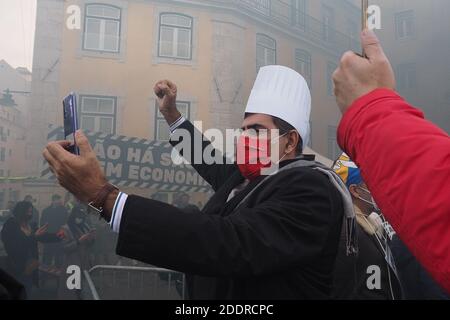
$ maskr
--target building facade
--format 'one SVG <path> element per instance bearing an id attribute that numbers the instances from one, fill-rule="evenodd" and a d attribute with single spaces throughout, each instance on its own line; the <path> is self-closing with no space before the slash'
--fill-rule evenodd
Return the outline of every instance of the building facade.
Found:
<path id="1" fill-rule="evenodd" d="M 450 66 L 449 62 L 450 52 L 450 39 L 447 34 L 450 29 L 450 3 L 445 0 L 431 0 L 427 1 L 413 0 L 377 0 L 382 10 L 382 28 L 378 33 L 396 74 L 398 92 L 409 101 L 424 111 L 428 119 L 438 125 L 448 133 L 450 132 Z"/>
<path id="2" fill-rule="evenodd" d="M 31 171 L 29 162 L 27 158 L 29 151 L 27 141 L 27 125 L 30 120 L 29 116 L 31 73 L 27 70 L 23 68 L 14 68 L 5 61 L 0 59 L 0 210 L 5 209 L 8 201 L 16 201 L 21 200 L 21 193 L 24 181 L 30 178 Z"/>
<path id="3" fill-rule="evenodd" d="M 361 13 L 355 1 L 343 0 L 166 0 L 38 0 L 33 68 L 32 95 L 32 111 L 35 116 L 32 124 L 34 155 L 40 157 L 50 127 L 62 125 L 62 97 L 75 90 L 78 99 L 80 124 L 83 129 L 111 134 L 165 141 L 168 137 L 168 127 L 158 110 L 152 87 L 159 79 L 170 79 L 178 85 L 178 108 L 191 121 L 203 121 L 202 129 L 215 128 L 223 129 L 240 127 L 247 99 L 260 66 L 275 64 L 285 65 L 295 69 L 305 77 L 312 91 L 311 148 L 330 158 L 336 158 L 340 152 L 336 142 L 336 127 L 340 116 L 334 100 L 331 76 L 342 53 L 347 50 L 359 50 L 358 33 Z M 48 181 L 32 182 L 30 188 L 34 185 L 37 192 L 41 192 Z M 36 161 L 33 168 L 38 175 L 42 167 L 42 161 Z M 132 192 L 148 195 L 149 190 L 132 190 Z M 337 26 L 346 26 L 338 31 Z"/>
<path id="4" fill-rule="evenodd" d="M 343 51 L 353 49 L 358 50 L 359 8 L 349 1 L 273 0 L 181 1 L 126 1 L 122 0 L 74 1 L 38 0 L 34 63 L 33 94 L 35 98 L 35 110 L 41 114 L 41 123 L 36 123 L 36 128 L 46 128 L 48 124 L 61 124 L 60 100 L 70 91 L 78 92 L 80 124 L 85 129 L 130 136 L 164 140 L 168 138 L 167 126 L 158 112 L 152 89 L 158 79 L 172 79 L 179 87 L 179 109 L 189 119 L 203 121 L 203 128 L 234 128 L 240 126 L 247 98 L 259 67 L 271 64 L 282 64 L 298 70 L 308 81 L 313 95 L 312 128 L 312 148 L 325 155 L 337 156 L 336 146 L 331 143 L 339 117 L 332 91 L 331 76 Z M 72 4 L 80 8 L 81 20 L 80 29 L 69 29 L 67 25 Z M 345 30 L 336 30 L 337 25 L 345 26 Z"/>

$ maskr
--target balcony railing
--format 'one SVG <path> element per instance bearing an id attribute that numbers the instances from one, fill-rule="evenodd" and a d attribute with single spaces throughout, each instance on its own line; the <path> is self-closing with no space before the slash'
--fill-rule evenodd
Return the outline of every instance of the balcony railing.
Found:
<path id="1" fill-rule="evenodd" d="M 268 21 L 282 28 L 287 32 L 294 33 L 300 37 L 308 39 L 325 48 L 339 55 L 348 50 L 360 51 L 360 44 L 359 40 L 335 29 L 333 25 L 328 25 L 323 22 L 292 6 L 287 0 L 216 0 L 215 3 L 232 4 L 242 11 Z M 354 30 L 357 34 L 358 30 Z"/>

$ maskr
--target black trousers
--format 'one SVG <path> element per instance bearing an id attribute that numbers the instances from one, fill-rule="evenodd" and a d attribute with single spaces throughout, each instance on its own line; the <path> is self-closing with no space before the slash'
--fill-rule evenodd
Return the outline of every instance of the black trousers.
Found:
<path id="1" fill-rule="evenodd" d="M 62 266 L 63 258 L 63 249 L 61 245 L 62 244 L 57 243 L 53 244 L 47 244 L 44 246 L 43 255 L 43 263 L 47 265 L 53 265 L 56 267 L 60 267 Z"/>

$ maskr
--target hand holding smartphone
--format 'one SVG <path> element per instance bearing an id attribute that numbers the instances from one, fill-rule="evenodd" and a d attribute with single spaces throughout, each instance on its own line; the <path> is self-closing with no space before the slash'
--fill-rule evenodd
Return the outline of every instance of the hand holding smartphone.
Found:
<path id="1" fill-rule="evenodd" d="M 76 144 L 75 133 L 78 129 L 77 105 L 76 102 L 76 94 L 72 92 L 68 96 L 63 99 L 63 104 L 64 126 L 64 139 L 72 142 L 72 143 L 67 150 L 75 155 L 79 155 L 79 149 Z"/>

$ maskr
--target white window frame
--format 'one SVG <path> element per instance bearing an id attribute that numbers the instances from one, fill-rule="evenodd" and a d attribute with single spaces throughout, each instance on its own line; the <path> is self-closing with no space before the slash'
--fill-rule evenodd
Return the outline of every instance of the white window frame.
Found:
<path id="1" fill-rule="evenodd" d="M 256 33 L 256 65 L 257 73 L 261 67 L 269 65 L 273 65 L 276 64 L 277 58 L 277 43 L 275 39 L 268 36 L 268 35 L 260 33 Z M 263 50 L 264 52 L 264 62 L 261 64 L 258 63 L 258 50 Z M 264 42 L 260 41 L 261 37 L 273 43 L 272 47 L 267 46 Z M 274 61 L 269 62 L 268 55 L 269 51 L 273 51 Z"/>
<path id="2" fill-rule="evenodd" d="M 112 120 L 112 128 L 111 132 L 103 132 L 109 134 L 115 134 L 116 132 L 117 105 L 117 97 L 111 96 L 87 95 L 80 95 L 79 99 L 80 103 L 79 109 L 80 127 L 84 128 L 83 124 L 85 117 L 93 117 L 95 122 L 94 127 L 94 132 L 100 132 L 100 122 L 101 118 L 107 118 Z M 97 104 L 101 100 L 111 100 L 113 108 L 112 113 L 103 112 L 97 111 L 98 112 L 87 111 L 83 110 L 84 106 L 84 99 L 98 99 Z"/>
<path id="3" fill-rule="evenodd" d="M 122 16 L 122 12 L 121 8 L 116 6 L 105 4 L 93 4 L 86 4 L 85 9 L 85 19 L 83 39 L 83 50 L 101 52 L 116 53 L 120 53 L 121 34 L 122 22 L 121 24 Z M 89 20 L 96 20 L 100 22 L 100 33 L 99 46 L 96 48 L 91 48 L 87 47 L 87 28 Z M 104 48 L 105 42 L 105 27 L 107 21 L 113 21 L 118 24 L 117 33 L 116 45 L 117 49 L 113 50 L 106 49 Z M 118 10 L 119 16 L 118 18 L 115 18 L 97 15 L 91 14 L 88 13 L 90 7 L 105 7 L 112 8 Z"/>
<path id="4" fill-rule="evenodd" d="M 159 110 L 157 101 L 155 104 L 155 131 L 154 136 L 156 141 L 168 141 L 170 137 L 170 133 L 169 128 L 165 119 Z M 189 101 L 176 101 L 177 108 L 184 118 L 188 120 L 190 119 L 192 103 Z M 164 137 L 160 136 L 161 126 L 163 126 L 163 132 L 167 132 L 167 136 Z M 166 135 L 166 133 L 163 134 Z"/>
<path id="5" fill-rule="evenodd" d="M 271 14 L 271 9 L 272 1 L 270 0 L 247 0 L 247 2 L 251 2 L 251 4 L 257 12 L 262 14 L 265 16 L 270 16 Z"/>
<path id="6" fill-rule="evenodd" d="M 396 37 L 398 40 L 402 40 L 411 39 L 415 37 L 415 15 L 413 10 L 408 10 L 406 11 L 400 12 L 395 14 L 395 29 Z M 407 30 L 406 23 L 407 23 L 410 22 L 411 24 L 411 34 L 407 34 Z M 402 32 L 403 34 L 400 33 Z"/>
<path id="7" fill-rule="evenodd" d="M 322 13 L 323 35 L 323 39 L 325 42 L 329 42 L 334 41 L 335 18 L 335 14 L 334 9 L 324 5 L 322 7 Z"/>
<path id="8" fill-rule="evenodd" d="M 292 25 L 298 27 L 302 29 L 306 29 L 307 11 L 307 0 L 291 0 L 291 10 L 292 12 L 291 17 L 291 21 Z"/>
<path id="9" fill-rule="evenodd" d="M 160 14 L 159 23 L 158 49 L 158 57 L 169 58 L 184 60 L 192 60 L 192 53 L 193 49 L 192 45 L 193 41 L 193 25 L 194 21 L 193 17 L 184 14 L 168 12 L 164 12 Z M 180 30 L 185 30 L 189 31 L 189 56 L 187 57 L 178 56 L 178 35 Z M 161 53 L 162 45 L 161 47 L 162 37 L 162 32 L 161 32 L 163 28 L 168 28 L 173 29 L 172 55 L 163 54 Z M 190 20 L 190 26 L 188 27 L 179 25 L 164 23 L 163 20 L 164 16 L 180 16 L 186 18 Z"/>
<path id="10" fill-rule="evenodd" d="M 397 73 L 396 77 L 397 79 L 398 89 L 401 93 L 403 91 L 414 90 L 417 86 L 417 75 L 416 64 L 414 63 L 405 63 L 397 66 Z"/>
<path id="11" fill-rule="evenodd" d="M 296 50 L 295 48 L 295 65 L 297 72 L 298 72 L 304 77 L 308 84 L 310 91 L 312 88 L 312 56 L 310 52 L 306 50 L 297 48 Z"/>

